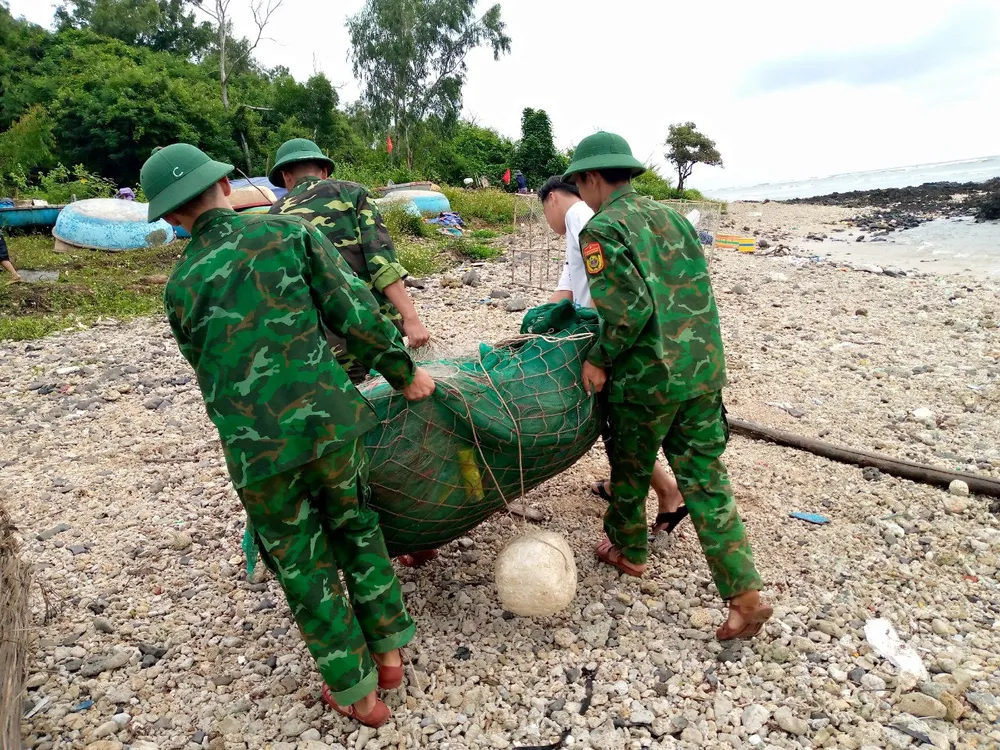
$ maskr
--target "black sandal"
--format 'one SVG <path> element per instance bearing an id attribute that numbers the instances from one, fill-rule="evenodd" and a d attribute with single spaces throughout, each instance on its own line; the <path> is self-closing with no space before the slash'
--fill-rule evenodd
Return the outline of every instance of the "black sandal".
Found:
<path id="1" fill-rule="evenodd" d="M 683 519 L 688 516 L 689 512 L 686 505 L 684 505 L 672 512 L 662 512 L 658 514 L 651 528 L 651 534 L 654 535 L 663 531 L 668 535 L 672 532 Z"/>
<path id="2" fill-rule="evenodd" d="M 607 490 L 608 480 L 601 480 L 591 484 L 590 489 L 591 493 L 609 503 L 611 503 L 613 498 Z"/>

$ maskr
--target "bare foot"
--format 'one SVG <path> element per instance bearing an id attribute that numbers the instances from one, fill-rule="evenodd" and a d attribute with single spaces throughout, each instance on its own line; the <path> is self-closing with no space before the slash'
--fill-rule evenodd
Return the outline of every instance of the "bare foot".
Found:
<path id="1" fill-rule="evenodd" d="M 685 503 L 674 476 L 666 471 L 659 462 L 654 468 L 651 484 L 652 488 L 657 496 L 658 506 L 658 513 L 673 513 Z"/>
<path id="2" fill-rule="evenodd" d="M 367 716 L 374 710 L 378 699 L 377 692 L 374 691 L 352 705 L 356 715 Z"/>
<path id="3" fill-rule="evenodd" d="M 394 650 L 383 654 L 373 654 L 373 658 L 379 666 L 392 667 L 397 667 L 402 666 L 402 661 L 401 652 L 398 648 Z"/>
<path id="4" fill-rule="evenodd" d="M 716 631 L 718 640 L 746 639 L 751 638 L 757 635 L 765 623 L 773 614 L 772 608 L 761 601 L 759 591 L 749 591 L 732 598 L 729 603 L 729 613 L 726 623 Z"/>

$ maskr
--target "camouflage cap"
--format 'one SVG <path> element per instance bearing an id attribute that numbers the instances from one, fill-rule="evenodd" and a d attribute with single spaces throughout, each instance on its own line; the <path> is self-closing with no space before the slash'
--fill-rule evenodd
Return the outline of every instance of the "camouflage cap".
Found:
<path id="1" fill-rule="evenodd" d="M 149 201 L 148 222 L 154 222 L 196 197 L 233 170 L 232 165 L 212 160 L 209 156 L 195 146 L 184 143 L 176 143 L 164 148 L 157 148 L 142 166 L 140 176 L 141 186 Z"/>
<path id="2" fill-rule="evenodd" d="M 335 167 L 333 160 L 326 156 L 312 140 L 301 138 L 296 138 L 287 141 L 278 148 L 275 159 L 275 163 L 268 175 L 269 181 L 274 185 L 284 185 L 280 172 L 282 167 L 296 162 L 313 161 L 325 164 L 331 171 Z"/>
<path id="3" fill-rule="evenodd" d="M 602 131 L 584 138 L 575 149 L 570 165 L 562 178 L 571 181 L 573 176 L 582 172 L 609 169 L 630 169 L 634 177 L 646 171 L 645 166 L 634 157 L 628 143 L 619 135 Z"/>

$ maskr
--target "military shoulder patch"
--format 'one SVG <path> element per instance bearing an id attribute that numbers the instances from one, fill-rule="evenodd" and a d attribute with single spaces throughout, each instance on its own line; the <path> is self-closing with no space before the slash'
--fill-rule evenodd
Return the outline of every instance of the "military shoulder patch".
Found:
<path id="1" fill-rule="evenodd" d="M 589 242 L 584 248 L 582 252 L 586 268 L 589 274 L 597 274 L 604 270 L 606 264 L 603 249 L 599 242 Z"/>

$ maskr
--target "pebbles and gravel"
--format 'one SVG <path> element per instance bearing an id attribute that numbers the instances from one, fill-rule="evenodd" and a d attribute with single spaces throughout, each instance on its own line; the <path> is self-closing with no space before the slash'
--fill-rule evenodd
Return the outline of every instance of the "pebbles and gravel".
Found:
<path id="1" fill-rule="evenodd" d="M 580 580 L 575 602 L 560 615 L 529 620 L 503 613 L 492 586 L 493 557 L 528 521 L 501 514 L 443 550 L 439 561 L 400 574 L 419 635 L 409 651 L 406 687 L 387 696 L 395 718 L 377 732 L 343 720 L 319 702 L 320 680 L 273 578 L 246 579 L 240 545 L 244 519 L 193 378 L 160 318 L 57 335 L 28 344 L 0 342 L 0 484 L 52 606 L 50 623 L 40 626 L 25 708 L 39 710 L 22 723 L 25 747 L 155 750 L 348 750 L 392 748 L 508 748 L 555 743 L 567 729 L 574 747 L 625 748 L 979 748 L 1000 746 L 1000 529 L 989 499 L 920 485 L 735 436 L 726 455 L 737 497 L 776 616 L 752 643 L 719 644 L 712 635 L 724 612 L 689 523 L 654 543 L 648 575 L 642 580 L 621 577 L 592 558 L 604 507 L 585 487 L 608 470 L 600 447 L 525 499 L 575 549 Z M 1000 294 L 995 284 L 956 276 L 889 277 L 716 251 L 712 268 L 723 320 L 731 380 L 726 399 L 731 414 L 824 440 L 1000 479 Z M 437 346 L 461 351 L 516 333 L 520 317 L 503 311 L 544 301 L 548 292 L 511 287 L 502 261 L 479 267 L 477 287 L 429 279 L 411 291 Z M 866 644 L 862 627 L 872 617 L 886 617 L 926 664 L 931 679 L 906 692 L 895 669 Z M 783 206 L 773 222 L 789 234 L 824 231 L 844 209 Z M 789 511 L 820 512 L 832 522 L 816 527 L 788 519 Z M 802 416 L 768 404 L 795 404 Z"/>

